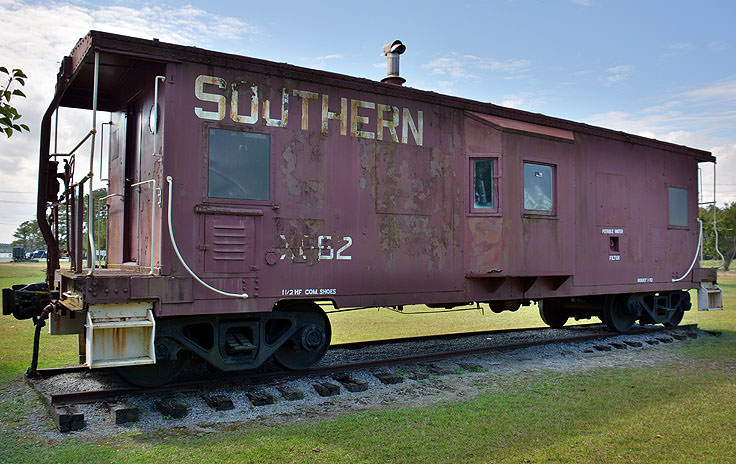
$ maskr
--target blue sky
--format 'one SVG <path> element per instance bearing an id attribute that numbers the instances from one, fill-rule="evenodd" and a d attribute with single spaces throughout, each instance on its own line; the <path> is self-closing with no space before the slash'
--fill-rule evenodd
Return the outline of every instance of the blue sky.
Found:
<path id="1" fill-rule="evenodd" d="M 23 68 L 29 76 L 26 100 L 17 102 L 33 132 L 0 142 L 0 242 L 8 242 L 19 222 L 34 217 L 36 166 L 40 117 L 51 97 L 59 61 L 90 28 L 224 51 L 378 80 L 385 75 L 385 59 L 379 55 L 383 44 L 398 38 L 408 46 L 401 62 L 401 72 L 409 86 L 528 110 L 629 132 L 712 151 L 718 158 L 719 202 L 736 200 L 736 1 L 614 1 L 592 0 L 452 2 L 435 1 L 356 4 L 345 2 L 114 2 L 43 2 L 0 0 L 1 41 L 15 45 L 0 52 L 0 65 Z M 61 133 L 70 146 L 89 116 L 71 113 Z M 704 164 L 703 181 L 710 186 L 712 167 Z"/>

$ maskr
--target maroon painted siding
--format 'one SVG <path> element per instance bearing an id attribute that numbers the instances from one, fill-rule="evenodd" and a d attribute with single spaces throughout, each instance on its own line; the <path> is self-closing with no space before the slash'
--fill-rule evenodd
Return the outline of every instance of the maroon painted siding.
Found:
<path id="1" fill-rule="evenodd" d="M 535 114 L 370 81 L 246 58 L 99 33 L 90 33 L 105 54 L 139 56 L 167 63 L 149 71 L 136 104 L 116 110 L 115 122 L 134 118 L 141 133 L 131 138 L 122 130 L 114 135 L 114 159 L 127 156 L 141 171 L 134 174 L 141 180 L 153 178 L 162 190 L 162 207 L 156 211 L 156 238 L 151 245 L 150 232 L 152 189 L 131 190 L 129 212 L 118 206 L 111 208 L 111 257 L 121 263 L 129 259 L 145 267 L 152 253 L 164 284 L 134 286 L 131 293 L 142 296 L 146 289 L 167 292 L 157 315 L 269 311 L 278 300 L 294 298 L 331 299 L 341 307 L 520 299 L 691 288 L 696 285 L 691 277 L 673 285 L 671 279 L 687 270 L 697 245 L 697 162 L 713 160 L 707 152 Z M 269 135 L 269 200 L 237 200 L 208 197 L 209 129 L 213 128 Z M 548 166 L 554 174 L 554 208 L 548 213 L 524 210 L 524 162 Z M 478 158 L 494 160 L 496 207 L 486 212 L 473 207 L 471 161 Z M 173 198 L 172 227 L 184 259 L 203 280 L 224 291 L 251 295 L 245 300 L 221 296 L 192 281 L 174 253 L 167 231 L 166 211 Z M 688 190 L 688 227 L 668 227 L 668 189 L 672 186 Z M 160 71 L 167 77 L 160 90 L 161 120 L 157 145 L 146 127 L 153 99 L 154 75 Z M 110 179 L 118 179 L 125 167 L 112 162 Z M 258 88 L 257 113 L 251 108 L 252 87 Z M 166 176 L 173 177 L 173 197 L 168 198 Z M 323 129 L 325 95 L 330 116 Z M 112 180 L 111 190 L 124 183 Z M 236 92 L 240 103 L 232 107 Z M 163 153 L 162 162 L 152 153 Z"/>

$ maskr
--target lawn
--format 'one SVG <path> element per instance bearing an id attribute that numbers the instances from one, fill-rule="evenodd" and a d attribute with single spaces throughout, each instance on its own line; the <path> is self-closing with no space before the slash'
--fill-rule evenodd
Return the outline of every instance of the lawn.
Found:
<path id="1" fill-rule="evenodd" d="M 662 348 L 680 355 L 671 364 L 652 367 L 600 369 L 572 374 L 553 371 L 526 373 L 516 378 L 502 379 L 496 388 L 464 402 L 446 402 L 423 408 L 389 408 L 346 415 L 313 423 L 282 426 L 243 426 L 200 437 L 176 430 L 153 437 L 129 433 L 113 439 L 90 441 L 77 434 L 49 442 L 38 440 L 32 433 L 18 429 L 15 425 L 26 409 L 21 399 L 11 398 L 0 405 L 0 462 L 165 462 L 190 463 L 213 462 L 333 462 L 337 463 L 388 462 L 514 462 L 612 462 L 733 462 L 736 450 L 733 428 L 736 423 L 736 314 L 727 308 L 735 308 L 736 274 L 728 273 L 719 277 L 726 296 L 726 312 L 688 312 L 683 323 L 696 322 L 703 328 L 723 331 L 723 335 Z M 525 308 L 517 312 L 498 315 L 476 311 L 435 314 L 399 314 L 385 309 L 334 314 L 335 341 L 355 340 L 368 336 L 390 337 L 411 334 L 540 325 L 535 309 Z M 0 319 L 0 390 L 22 374 L 30 361 L 31 323 L 4 317 Z M 48 337 L 42 337 L 41 366 L 75 361 L 76 340 L 72 337 Z M 19 280 L 43 280 L 39 265 L 0 265 L 0 286 Z"/>

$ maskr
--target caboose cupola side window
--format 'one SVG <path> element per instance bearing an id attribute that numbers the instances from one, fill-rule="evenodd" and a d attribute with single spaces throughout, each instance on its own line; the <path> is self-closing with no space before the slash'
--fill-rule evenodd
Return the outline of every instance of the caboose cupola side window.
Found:
<path id="1" fill-rule="evenodd" d="M 668 187 L 669 211 L 669 226 L 676 227 L 688 227 L 688 193 L 687 189 L 672 187 Z"/>
<path id="2" fill-rule="evenodd" d="M 209 128 L 208 197 L 215 198 L 266 201 L 270 199 L 270 135 L 264 134 Z"/>
<path id="3" fill-rule="evenodd" d="M 468 156 L 468 184 L 469 214 L 483 216 L 500 214 L 500 179 L 499 158 L 495 156 L 473 154 Z"/>
<path id="4" fill-rule="evenodd" d="M 493 160 L 487 159 L 474 159 L 473 164 L 474 208 L 485 209 L 489 209 L 494 207 L 494 202 L 493 167 Z"/>
<path id="5" fill-rule="evenodd" d="M 555 166 L 530 162 L 524 162 L 524 207 L 525 213 L 551 215 L 555 213 L 555 178 L 556 170 Z"/>

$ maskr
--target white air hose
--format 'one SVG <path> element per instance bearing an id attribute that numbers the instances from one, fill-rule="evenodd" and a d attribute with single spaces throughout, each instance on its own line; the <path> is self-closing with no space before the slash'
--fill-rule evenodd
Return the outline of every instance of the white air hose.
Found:
<path id="1" fill-rule="evenodd" d="M 678 282 L 682 280 L 690 273 L 694 266 L 698 258 L 700 251 L 702 239 L 703 227 L 702 221 L 698 216 L 697 220 L 699 224 L 699 233 L 698 244 L 696 250 L 695 255 L 691 264 L 686 273 L 677 279 L 673 278 L 671 282 Z"/>
<path id="2" fill-rule="evenodd" d="M 173 248 L 181 263 L 194 279 L 207 288 L 219 294 L 226 296 L 245 299 L 249 298 L 247 293 L 238 294 L 222 291 L 213 287 L 205 282 L 196 275 L 186 263 L 181 254 L 176 243 L 173 232 L 171 215 L 173 200 L 172 189 L 173 183 L 173 179 L 171 176 L 167 176 L 168 188 L 168 196 L 169 200 L 168 205 L 168 230 Z"/>

